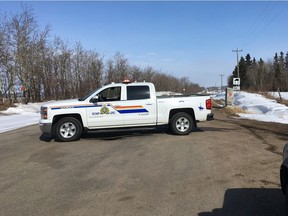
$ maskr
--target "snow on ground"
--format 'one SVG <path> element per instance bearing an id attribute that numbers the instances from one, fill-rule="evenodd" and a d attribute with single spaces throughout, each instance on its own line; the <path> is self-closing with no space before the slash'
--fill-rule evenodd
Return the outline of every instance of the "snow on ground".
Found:
<path id="1" fill-rule="evenodd" d="M 39 103 L 34 103 L 32 104 L 30 103 L 26 105 L 22 104 L 16 104 L 15 103 L 16 107 L 11 107 L 4 111 L 0 112 L 0 133 L 12 130 L 30 125 L 37 124 L 40 118 L 40 108 L 41 104 Z"/>
<path id="2" fill-rule="evenodd" d="M 265 98 L 265 97 L 259 94 L 254 94 L 241 91 L 234 93 L 234 101 L 233 105 L 239 107 L 247 113 L 236 113 L 242 118 L 267 122 L 274 122 L 286 124 L 288 123 L 288 107 L 282 104 L 277 103 L 275 100 Z M 218 100 L 221 99 L 225 99 L 225 93 L 221 92 L 212 96 L 213 98 Z M 288 97 L 288 93 L 284 92 L 286 93 L 281 93 L 282 98 Z"/>
<path id="3" fill-rule="evenodd" d="M 288 107 L 282 104 L 277 103 L 275 100 L 269 99 L 266 98 L 261 95 L 244 92 L 240 92 L 235 94 L 234 101 L 234 106 L 237 106 L 248 112 L 248 114 L 239 113 L 238 115 L 243 118 L 256 120 L 259 121 L 272 122 L 276 122 L 286 124 L 288 123 Z"/>
<path id="4" fill-rule="evenodd" d="M 234 106 L 238 106 L 248 113 L 237 113 L 242 118 L 255 120 L 269 122 L 276 122 L 286 124 L 288 123 L 288 107 L 284 105 L 278 103 L 274 100 L 268 99 L 264 97 L 259 94 L 254 94 L 240 91 L 234 94 Z M 31 103 L 27 105 L 20 104 L 16 104 L 15 103 L 16 107 L 12 107 L 4 111 L 0 112 L 0 133 L 12 130 L 30 125 L 37 124 L 40 118 L 40 109 L 41 103 Z M 212 96 L 215 99 L 225 99 L 225 93 L 220 92 Z M 282 98 L 288 99 L 288 93 L 281 93 Z M 165 92 L 165 94 L 172 94 L 169 92 Z M 161 93 L 158 94 L 161 95 Z"/>
<path id="5" fill-rule="evenodd" d="M 288 92 L 281 92 L 280 94 L 282 99 L 288 100 Z M 271 96 L 272 95 L 273 97 L 280 98 L 279 93 L 277 92 L 269 92 Z"/>
<path id="6" fill-rule="evenodd" d="M 166 96 L 179 95 L 183 95 L 180 93 L 176 93 L 169 91 L 162 91 L 160 92 L 156 92 L 156 96 Z"/>

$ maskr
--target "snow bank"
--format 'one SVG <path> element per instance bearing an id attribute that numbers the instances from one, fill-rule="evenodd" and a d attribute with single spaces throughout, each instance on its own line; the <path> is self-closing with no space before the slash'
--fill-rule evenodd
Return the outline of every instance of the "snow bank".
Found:
<path id="1" fill-rule="evenodd" d="M 34 103 L 32 104 L 30 103 L 26 105 L 22 104 L 16 104 L 15 103 L 16 107 L 11 107 L 6 110 L 1 112 L 0 117 L 0 133 L 8 131 L 27 126 L 35 124 L 37 124 L 40 118 L 40 108 L 41 104 L 39 103 Z"/>
<path id="2" fill-rule="evenodd" d="M 259 121 L 272 122 L 276 122 L 286 124 L 288 123 L 288 107 L 282 104 L 277 103 L 275 100 L 268 99 L 259 94 L 255 94 L 244 92 L 237 92 L 234 96 L 234 106 L 237 106 L 244 110 L 248 112 L 249 113 L 238 113 L 239 116 L 243 118 L 255 120 Z"/>

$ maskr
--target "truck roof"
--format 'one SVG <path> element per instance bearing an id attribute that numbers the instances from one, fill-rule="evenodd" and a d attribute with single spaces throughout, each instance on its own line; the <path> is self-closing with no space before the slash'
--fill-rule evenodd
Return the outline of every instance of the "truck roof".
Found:
<path id="1" fill-rule="evenodd" d="M 130 83 L 126 82 L 128 83 L 124 82 L 120 83 L 115 83 L 113 82 L 107 85 L 104 86 L 122 85 L 155 85 L 153 83 L 149 82 L 128 82 Z"/>

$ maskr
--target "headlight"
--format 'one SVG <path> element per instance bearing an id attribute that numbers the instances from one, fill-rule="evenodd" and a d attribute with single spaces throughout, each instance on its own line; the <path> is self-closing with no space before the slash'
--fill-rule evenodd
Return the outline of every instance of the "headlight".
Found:
<path id="1" fill-rule="evenodd" d="M 48 111 L 47 107 L 41 107 L 41 119 L 47 119 L 48 118 L 47 113 L 47 109 Z"/>

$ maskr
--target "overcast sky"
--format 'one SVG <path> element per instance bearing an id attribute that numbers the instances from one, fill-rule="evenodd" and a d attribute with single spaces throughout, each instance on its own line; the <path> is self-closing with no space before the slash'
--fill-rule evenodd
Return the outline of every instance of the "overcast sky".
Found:
<path id="1" fill-rule="evenodd" d="M 223 80 L 224 84 L 236 65 L 236 53 L 231 51 L 238 48 L 244 50 L 239 54 L 244 56 L 248 53 L 257 59 L 261 58 L 265 60 L 272 59 L 275 53 L 282 51 L 286 54 L 288 50 L 288 2 L 266 1 L 242 1 L 238 2 L 230 1 L 184 1 L 180 2 L 174 1 L 87 1 L 83 2 L 77 1 L 25 1 L 32 9 L 41 30 L 46 25 L 51 25 L 51 41 L 55 35 L 69 41 L 72 47 L 77 42 L 81 42 L 85 49 L 94 50 L 110 59 L 117 51 L 129 59 L 129 64 L 144 67 L 151 66 L 155 69 L 177 77 L 188 76 L 192 82 L 205 86 L 220 86 L 221 82 L 220 74 L 224 75 Z M 21 3 L 16 1 L 0 1 L 0 14 L 14 14 L 21 11 Z"/>

